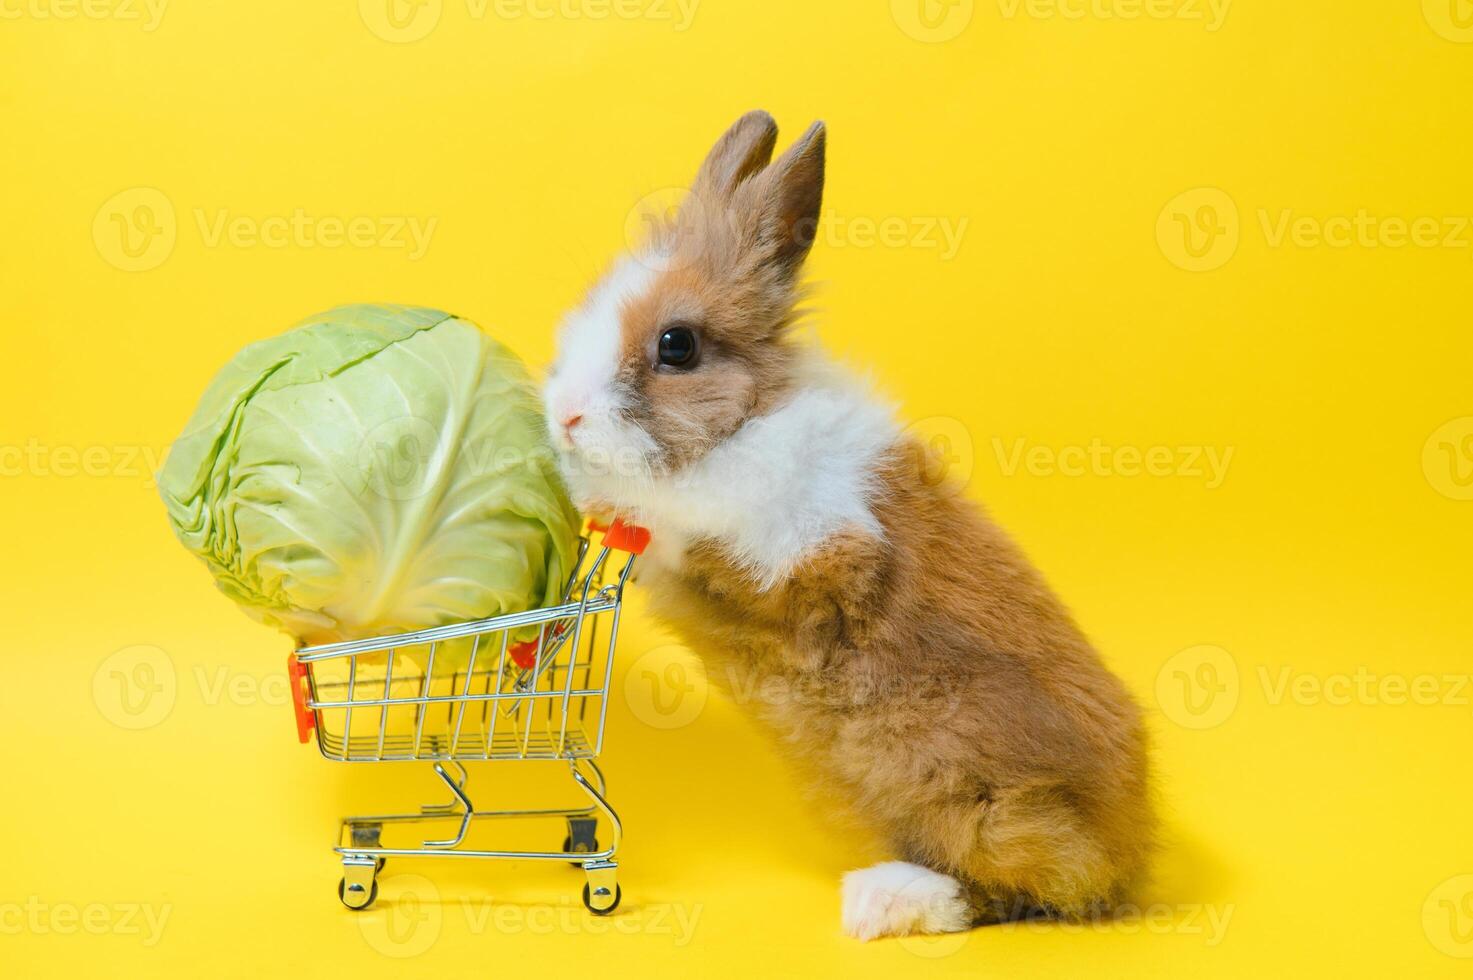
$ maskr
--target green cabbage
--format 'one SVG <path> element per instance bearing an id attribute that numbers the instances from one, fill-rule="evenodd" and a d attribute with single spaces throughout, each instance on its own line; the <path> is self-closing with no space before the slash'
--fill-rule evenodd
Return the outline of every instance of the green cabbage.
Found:
<path id="1" fill-rule="evenodd" d="M 167 460 L 158 483 L 178 540 L 207 564 L 219 588 L 253 617 L 309 644 L 376 636 L 502 614 L 556 602 L 576 560 L 578 517 L 557 474 L 535 388 L 519 359 L 472 324 L 439 311 L 395 306 L 346 306 L 312 317 L 284 335 L 248 346 L 215 377 Z"/>

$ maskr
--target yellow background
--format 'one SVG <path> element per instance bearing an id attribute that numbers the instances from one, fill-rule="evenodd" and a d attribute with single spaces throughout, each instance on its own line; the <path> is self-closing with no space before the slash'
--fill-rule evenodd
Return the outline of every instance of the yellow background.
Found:
<path id="1" fill-rule="evenodd" d="M 433 2 L 391 28 L 385 3 L 174 0 L 152 26 L 142 0 L 0 0 L 0 324 L 0 543 L 4 808 L 0 820 L 0 968 L 7 976 L 531 973 L 548 975 L 977 974 L 992 976 L 1466 975 L 1473 950 L 1473 726 L 1469 616 L 1473 504 L 1456 477 L 1473 470 L 1469 246 L 1468 115 L 1473 49 L 1465 0 L 1236 0 L 1218 22 L 1204 1 L 972 2 L 701 0 L 687 24 L 673 4 L 557 0 L 561 7 Z M 543 365 L 556 319 L 624 240 L 638 202 L 683 184 L 725 124 L 758 105 L 774 112 L 790 139 L 820 116 L 830 125 L 829 222 L 812 259 L 823 340 L 874 373 L 1030 551 L 1149 710 L 1167 828 L 1156 884 L 1140 899 L 1153 924 L 993 929 L 941 943 L 854 943 L 838 934 L 838 875 L 879 855 L 802 798 L 802 789 L 736 707 L 713 696 L 674 729 L 638 688 L 668 652 L 637 599 L 624 636 L 604 761 L 627 826 L 621 912 L 599 936 L 576 903 L 581 874 L 565 867 L 416 862 L 390 865 L 378 910 L 357 916 L 338 906 L 331 836 L 341 813 L 434 798 L 432 778 L 413 767 L 337 767 L 296 743 L 280 680 L 287 645 L 231 608 L 169 534 L 143 459 L 175 437 L 211 374 L 242 346 L 337 302 L 383 300 L 435 305 L 474 319 Z M 298 210 L 315 217 L 435 220 L 424 255 L 384 244 L 331 246 L 331 225 L 283 248 L 207 234 L 222 213 L 248 229 Z M 1120 474 L 1154 446 L 1233 452 L 1219 486 L 1175 453 L 1168 476 Z M 1437 241 L 1394 248 L 1396 221 L 1437 218 Z M 1096 440 L 1111 451 L 1073 476 L 1054 471 Z M 953 255 L 925 227 L 967 224 Z M 1336 231 L 1362 212 L 1383 222 L 1347 241 Z M 153 938 L 126 905 L 169 916 Z M 1423 677 L 1429 705 L 1394 696 Z M 509 800 L 524 773 L 495 769 Z"/>

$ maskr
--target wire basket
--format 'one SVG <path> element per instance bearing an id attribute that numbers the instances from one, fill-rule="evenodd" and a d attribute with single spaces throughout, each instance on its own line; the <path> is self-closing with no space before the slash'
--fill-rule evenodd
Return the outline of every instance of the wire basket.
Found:
<path id="1" fill-rule="evenodd" d="M 650 536 L 645 530 L 615 522 L 612 526 L 592 525 L 590 532 L 604 535 L 596 554 L 587 535 L 581 538 L 576 565 L 556 606 L 403 634 L 303 648 L 290 655 L 289 667 L 299 740 L 315 740 L 322 756 L 338 763 L 428 762 L 453 794 L 450 802 L 423 806 L 418 813 L 345 818 L 336 849 L 345 866 L 339 896 L 351 909 L 367 908 L 377 895 L 377 873 L 389 856 L 449 856 L 565 861 L 576 853 L 589 879 L 583 899 L 592 912 L 607 915 L 620 900 L 613 859 L 623 827 L 606 799 L 607 783 L 593 760 L 602 750 L 612 670 L 625 585 Z M 561 759 L 590 800 L 587 806 L 478 812 L 466 794 L 467 763 Z M 471 822 L 484 817 L 565 817 L 568 835 L 558 851 L 486 851 L 463 847 Z M 383 826 L 458 819 L 459 831 L 450 837 L 399 847 L 383 845 Z M 600 813 L 612 827 L 610 847 L 600 849 L 596 836 Z M 616 570 L 610 566 L 620 552 L 628 555 Z"/>

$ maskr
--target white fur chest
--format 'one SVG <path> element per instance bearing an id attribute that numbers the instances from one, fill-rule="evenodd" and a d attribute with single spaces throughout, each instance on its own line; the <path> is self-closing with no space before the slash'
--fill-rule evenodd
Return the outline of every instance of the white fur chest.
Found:
<path id="1" fill-rule="evenodd" d="M 679 573 L 687 546 L 697 538 L 720 542 L 733 564 L 749 574 L 760 588 L 768 589 L 787 578 L 810 553 L 837 532 L 856 529 L 879 536 L 882 532 L 870 505 L 881 488 L 877 470 L 900 436 L 891 407 L 873 399 L 858 383 L 829 375 L 822 386 L 805 389 L 770 414 L 749 420 L 732 437 L 686 470 L 655 478 L 619 506 L 631 509 L 656 535 L 648 560 L 654 572 Z"/>

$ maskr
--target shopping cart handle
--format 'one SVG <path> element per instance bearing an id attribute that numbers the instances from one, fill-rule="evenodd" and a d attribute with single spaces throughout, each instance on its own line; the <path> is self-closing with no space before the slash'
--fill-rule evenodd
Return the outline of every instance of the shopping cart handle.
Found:
<path id="1" fill-rule="evenodd" d="M 316 713 L 307 707 L 307 666 L 299 661 L 295 653 L 289 655 L 287 669 L 299 741 L 305 745 L 310 739 L 311 733 L 316 726 Z"/>
<path id="2" fill-rule="evenodd" d="M 604 546 L 634 555 L 641 555 L 651 541 L 651 532 L 645 528 L 627 524 L 616 518 L 604 532 Z"/>

